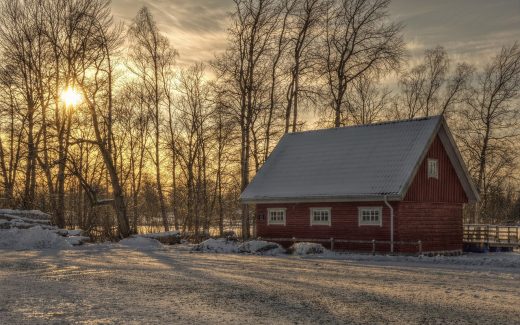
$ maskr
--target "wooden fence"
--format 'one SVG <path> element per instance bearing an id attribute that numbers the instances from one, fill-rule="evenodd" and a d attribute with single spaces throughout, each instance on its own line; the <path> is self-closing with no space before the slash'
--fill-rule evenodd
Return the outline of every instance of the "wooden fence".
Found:
<path id="1" fill-rule="evenodd" d="M 275 242 L 287 242 L 291 243 L 306 242 L 320 243 L 329 244 L 330 250 L 334 251 L 336 244 L 350 244 L 367 245 L 371 245 L 371 253 L 375 256 L 376 249 L 382 245 L 385 245 L 386 247 L 390 247 L 391 243 L 390 241 L 372 240 L 352 240 L 329 238 L 331 239 L 295 238 L 269 238 L 259 237 L 258 240 L 263 240 Z M 421 240 L 412 242 L 404 241 L 394 241 L 394 246 L 402 246 L 415 247 L 416 252 L 421 256 L 423 252 L 422 247 L 422 241 Z"/>
<path id="2" fill-rule="evenodd" d="M 466 244 L 484 244 L 497 247 L 520 247 L 520 226 L 507 226 L 499 225 L 477 224 L 466 224 L 464 227 L 463 239 Z"/>

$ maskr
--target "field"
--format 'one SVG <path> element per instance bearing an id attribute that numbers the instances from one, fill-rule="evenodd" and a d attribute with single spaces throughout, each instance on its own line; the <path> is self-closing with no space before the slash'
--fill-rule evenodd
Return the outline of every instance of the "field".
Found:
<path id="1" fill-rule="evenodd" d="M 191 253 L 187 247 L 180 246 L 161 249 L 139 250 L 111 245 L 91 245 L 80 249 L 58 250 L 0 251 L 0 323 L 7 324 L 31 323 L 77 323 L 96 324 L 163 323 L 202 324 L 236 323 L 265 324 L 308 324 L 312 323 L 363 324 L 393 323 L 406 324 L 442 324 L 446 323 L 469 324 L 510 324 L 520 322 L 520 270 L 516 267 L 453 264 L 454 257 L 445 261 L 426 258 L 376 258 L 360 255 L 338 259 L 323 257 L 271 256 L 201 253 Z"/>

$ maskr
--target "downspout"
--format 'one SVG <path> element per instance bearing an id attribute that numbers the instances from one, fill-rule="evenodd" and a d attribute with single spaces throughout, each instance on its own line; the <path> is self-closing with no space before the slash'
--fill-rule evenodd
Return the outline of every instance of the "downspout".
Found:
<path id="1" fill-rule="evenodd" d="M 394 212 L 393 208 L 389 203 L 387 199 L 387 195 L 385 195 L 383 196 L 384 202 L 388 207 L 390 210 L 390 250 L 392 254 L 394 251 Z"/>

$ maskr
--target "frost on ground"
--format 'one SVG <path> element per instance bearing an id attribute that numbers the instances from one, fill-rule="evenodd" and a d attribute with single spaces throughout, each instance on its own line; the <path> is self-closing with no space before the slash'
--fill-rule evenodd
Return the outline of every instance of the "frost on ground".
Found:
<path id="1" fill-rule="evenodd" d="M 460 266 L 452 262 L 453 257 L 431 263 L 432 258 L 400 257 L 343 254 L 340 259 L 326 258 L 327 254 L 303 256 L 283 255 L 273 257 L 248 254 L 211 254 L 191 253 L 188 245 L 168 246 L 159 250 L 136 250 L 119 244 L 87 245 L 79 248 L 63 250 L 21 251 L 0 251 L 0 323 L 10 324 L 31 323 L 87 323 L 120 324 L 135 323 L 222 324 L 366 324 L 394 323 L 399 324 L 512 324 L 520 320 L 520 269 L 512 267 Z M 501 254 L 475 255 L 461 257 L 470 260 L 498 258 Z M 512 260 L 520 255 L 512 253 L 504 255 Z"/>

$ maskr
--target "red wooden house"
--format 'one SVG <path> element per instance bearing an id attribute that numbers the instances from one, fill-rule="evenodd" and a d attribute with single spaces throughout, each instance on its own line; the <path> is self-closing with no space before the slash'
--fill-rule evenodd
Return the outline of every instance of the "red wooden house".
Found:
<path id="1" fill-rule="evenodd" d="M 409 247 L 409 243 L 421 241 L 423 251 L 461 251 L 463 247 L 463 235 L 462 212 L 464 203 L 477 201 L 479 197 L 469 175 L 444 118 L 439 116 L 427 118 L 286 134 L 280 141 L 270 156 L 241 196 L 241 203 L 256 205 L 256 235 L 263 238 L 299 238 L 344 240 L 343 248 L 360 250 L 372 248 L 364 242 L 375 240 L 382 243 L 377 245 L 377 250 L 402 252 L 415 251 L 417 247 Z"/>

